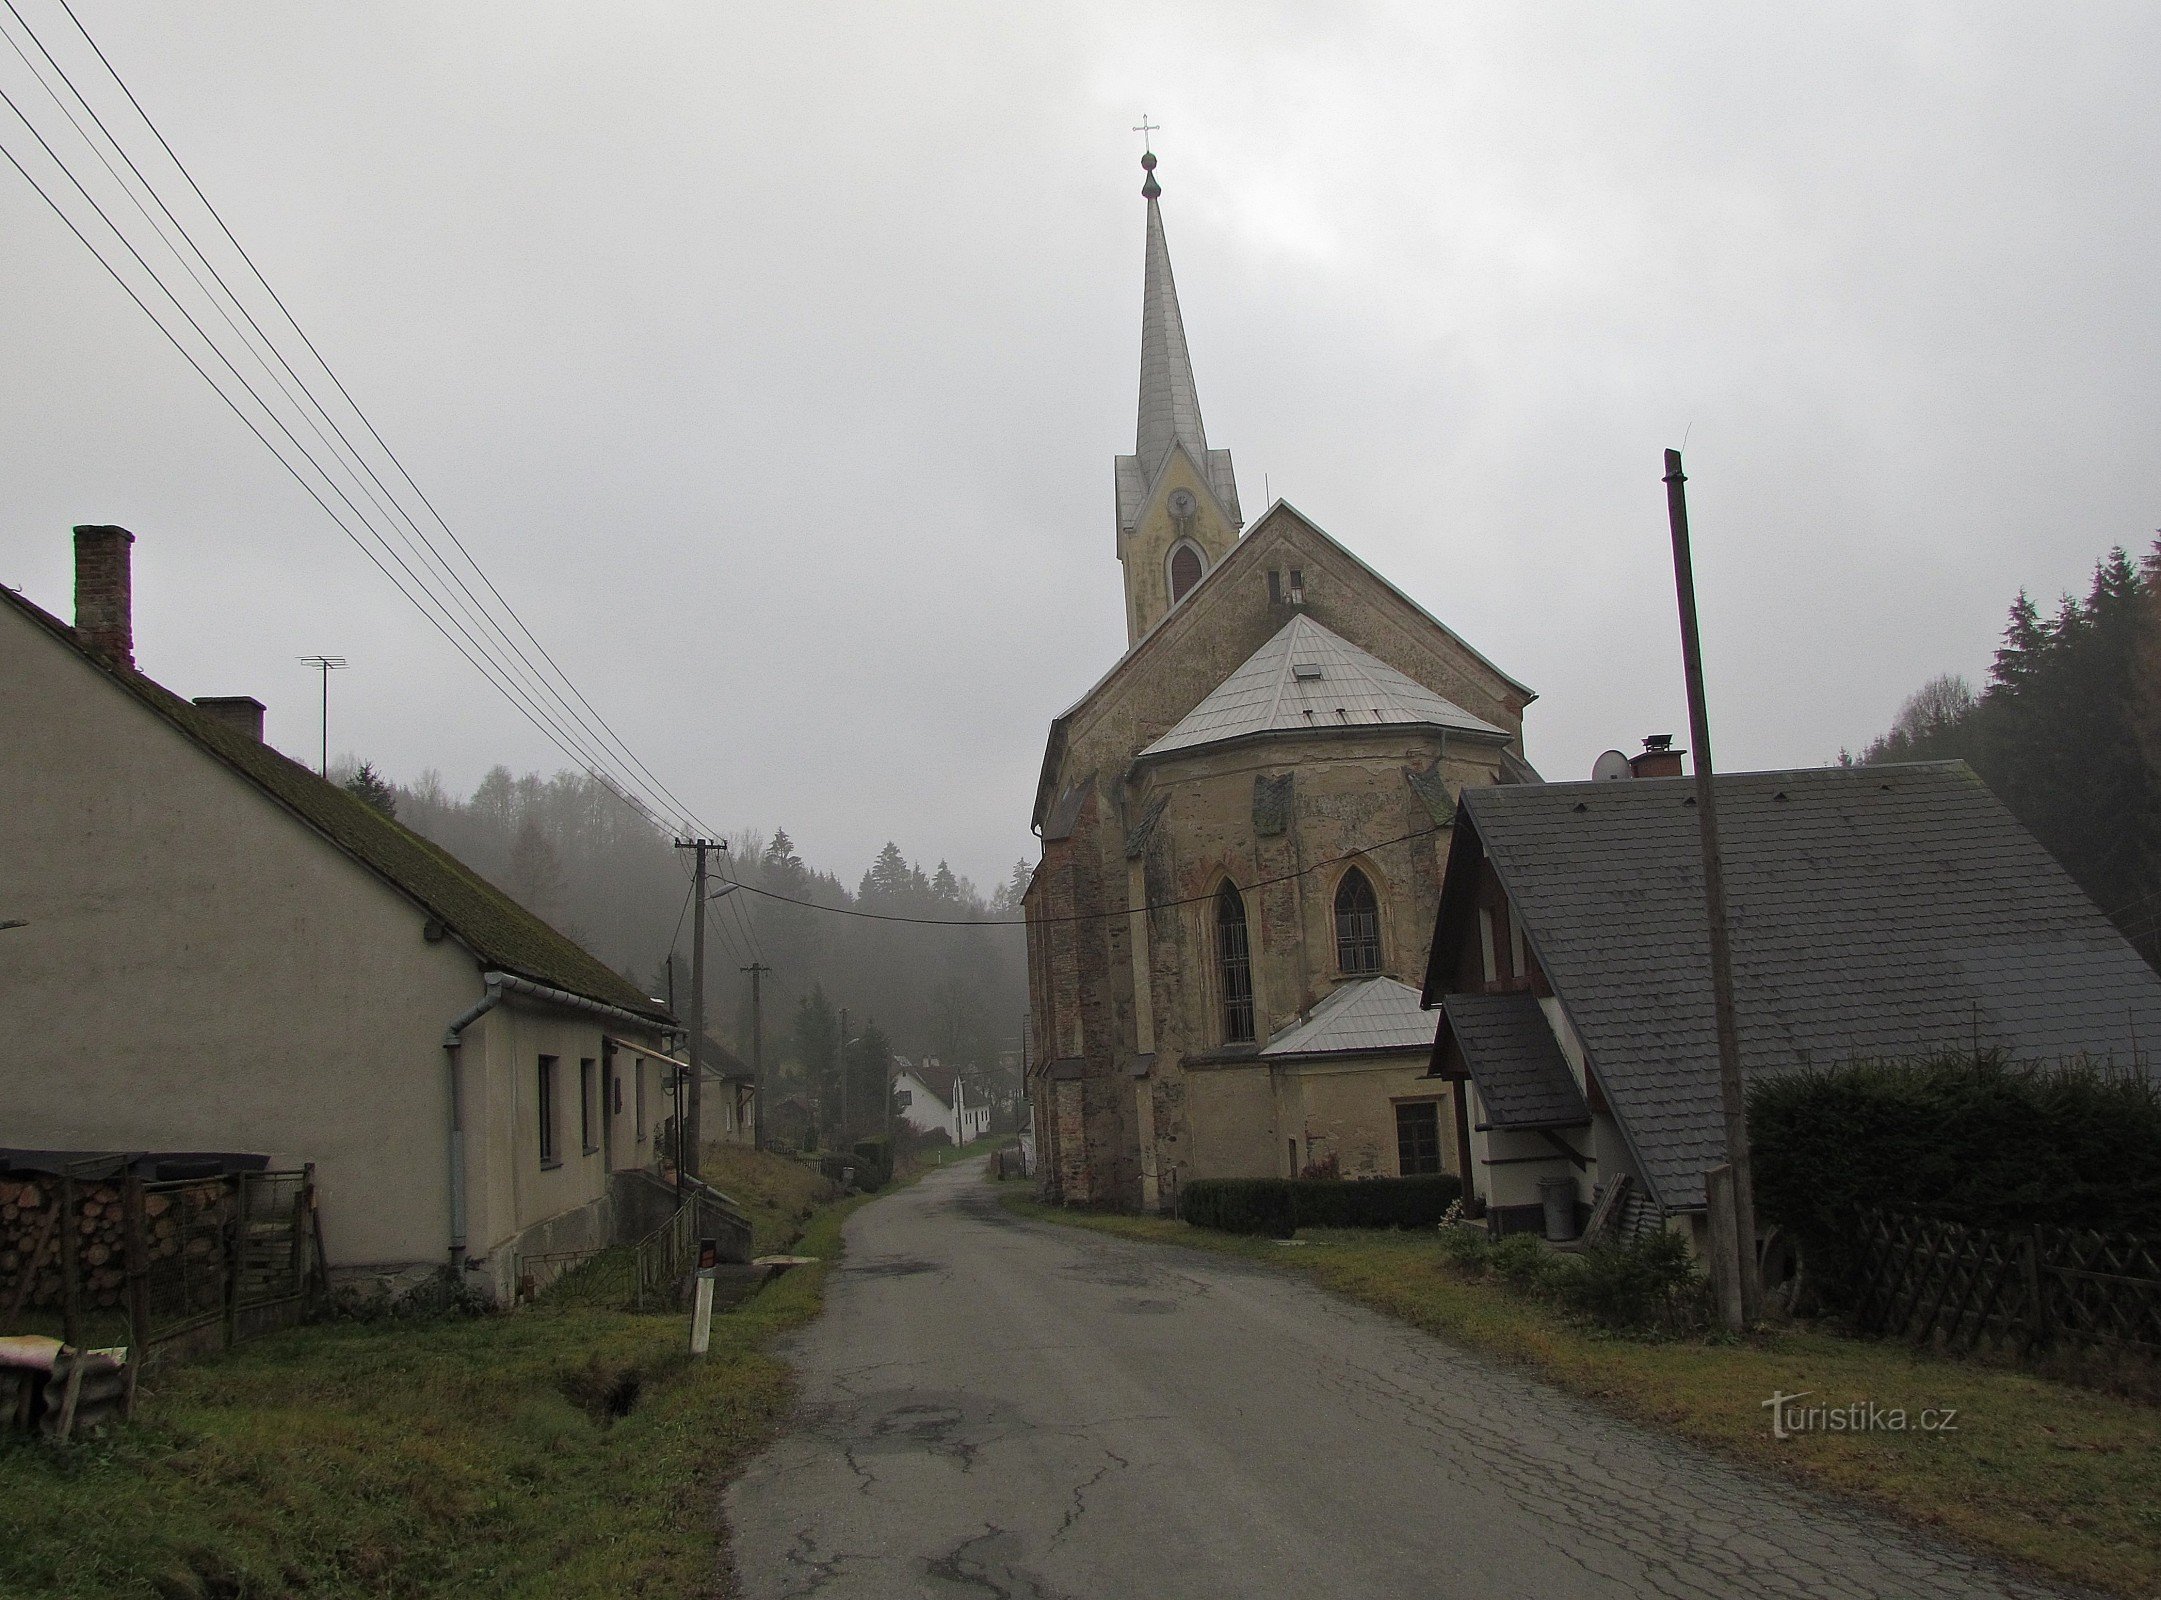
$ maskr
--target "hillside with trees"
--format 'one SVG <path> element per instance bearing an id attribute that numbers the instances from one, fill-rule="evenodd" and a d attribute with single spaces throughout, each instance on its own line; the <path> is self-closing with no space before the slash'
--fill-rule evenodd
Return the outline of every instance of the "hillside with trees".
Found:
<path id="1" fill-rule="evenodd" d="M 1907 698 L 1891 729 L 1850 762 L 1964 759 L 2148 958 L 2161 967 L 2161 689 L 2161 539 L 2138 565 L 2119 547 L 2098 563 L 2085 600 L 2066 595 L 2047 615 L 2022 591 L 2013 604 L 1986 684 L 1978 694 L 1959 676 L 1938 677 Z"/>
<path id="2" fill-rule="evenodd" d="M 1018 1055 L 1026 1008 L 1024 932 L 1014 924 L 1028 871 L 1024 862 L 987 894 L 940 861 L 929 873 L 889 842 L 850 887 L 838 874 L 806 864 L 785 830 L 735 834 L 714 866 L 716 890 L 733 881 L 763 893 L 732 891 L 710 905 L 707 947 L 708 1031 L 749 1060 L 753 1030 L 748 964 L 762 960 L 765 1057 L 774 1103 L 794 1093 L 838 1104 L 844 1053 L 851 1104 L 876 1107 L 887 1053 L 936 1057 L 963 1072 L 979 1093 L 1019 1093 Z M 348 766 L 338 776 L 362 796 L 445 848 L 653 994 L 687 1012 L 691 969 L 690 860 L 652 820 L 588 773 L 515 776 L 499 765 L 462 799 L 430 771 L 410 786 L 386 782 L 370 765 Z M 884 923 L 861 913 L 923 920 Z"/>

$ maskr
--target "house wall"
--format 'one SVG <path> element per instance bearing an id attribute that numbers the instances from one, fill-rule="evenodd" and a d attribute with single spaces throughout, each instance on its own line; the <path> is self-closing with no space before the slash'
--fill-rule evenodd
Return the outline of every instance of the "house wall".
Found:
<path id="1" fill-rule="evenodd" d="M 895 1076 L 895 1086 L 909 1094 L 909 1104 L 900 1110 L 900 1116 L 909 1126 L 922 1133 L 943 1132 L 951 1139 L 955 1128 L 951 1108 L 912 1072 L 903 1070 Z"/>
<path id="2" fill-rule="evenodd" d="M 1445 1087 L 1423 1077 L 1429 1061 L 1426 1051 L 1387 1057 L 1354 1057 L 1339 1061 L 1311 1061 L 1275 1069 L 1284 1090 L 1284 1138 L 1300 1141 L 1300 1165 L 1334 1155 L 1344 1178 L 1401 1177 L 1396 1129 L 1396 1104 L 1429 1101 L 1437 1104 L 1440 1151 L 1445 1169 L 1454 1172 L 1457 1162 L 1452 1098 Z"/>
<path id="3" fill-rule="evenodd" d="M 602 1019 L 511 997 L 466 1030 L 459 1054 L 465 1109 L 468 1204 L 467 1255 L 472 1281 L 505 1298 L 515 1290 L 520 1257 L 593 1248 L 615 1242 L 610 1174 L 654 1164 L 658 1129 L 673 1107 L 660 1085 L 667 1062 L 654 1050 L 617 1046 L 614 1059 L 627 1065 L 621 1118 L 603 1116 L 603 1052 L 608 1039 Z M 540 1064 L 544 1055 L 556 1061 L 556 1157 L 542 1160 Z M 637 1139 L 635 1084 L 640 1061 L 647 1076 L 647 1126 L 642 1144 Z M 581 1066 L 593 1062 L 590 1142 L 580 1121 Z"/>
<path id="4" fill-rule="evenodd" d="M 10 1019 L 0 1143 L 26 1148 L 247 1152 L 284 1167 L 315 1163 L 328 1261 L 342 1273 L 387 1272 L 447 1262 L 450 1243 L 450 1064 L 444 1028 L 482 996 L 481 964 L 453 938 L 430 939 L 425 911 L 333 847 L 24 617 L 0 607 L 0 838 L 7 840 L 6 912 L 27 925 L 5 933 L 0 1012 Z M 604 1161 L 578 1143 L 577 1062 L 602 1057 L 598 1019 L 570 1022 L 512 1001 L 469 1028 L 460 1056 L 467 1141 L 468 1252 L 483 1255 L 566 1213 L 593 1210 L 565 1232 L 604 1227 Z M 566 1164 L 561 1172 L 536 1171 L 537 1114 L 513 1065 L 547 1050 L 564 1058 Z"/>
<path id="5" fill-rule="evenodd" d="M 316 1162 L 327 1251 L 335 1263 L 392 1265 L 446 1258 L 448 1084 L 441 1032 L 480 992 L 473 958 L 453 942 L 429 943 L 422 911 L 349 861 L 26 619 L 0 607 L 0 835 L 6 841 L 5 910 L 27 924 L 1 935 L 0 1010 L 9 1020 L 0 1142 L 22 1147 L 239 1151 L 266 1155 L 277 1166 Z"/>

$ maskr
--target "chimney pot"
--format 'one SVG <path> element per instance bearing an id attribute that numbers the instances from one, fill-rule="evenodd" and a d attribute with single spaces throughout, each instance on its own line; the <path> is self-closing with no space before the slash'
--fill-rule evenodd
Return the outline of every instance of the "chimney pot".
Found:
<path id="1" fill-rule="evenodd" d="M 125 528 L 103 525 L 79 525 L 74 528 L 76 560 L 75 630 L 82 643 L 117 667 L 134 670 L 132 631 L 131 546 L 135 537 Z"/>
<path id="2" fill-rule="evenodd" d="M 1682 776 L 1684 772 L 1682 758 L 1686 751 L 1672 749 L 1673 734 L 1659 734 L 1645 737 L 1643 750 L 1628 759 L 1633 777 L 1641 778 Z"/>
<path id="3" fill-rule="evenodd" d="M 193 704 L 213 720 L 257 743 L 263 742 L 265 710 L 263 703 L 249 696 L 195 697 Z"/>

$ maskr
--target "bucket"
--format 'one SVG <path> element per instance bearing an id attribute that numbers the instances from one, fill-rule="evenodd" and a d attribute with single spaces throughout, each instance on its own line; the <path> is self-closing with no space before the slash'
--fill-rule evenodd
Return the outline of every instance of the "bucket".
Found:
<path id="1" fill-rule="evenodd" d="M 1577 1237 L 1575 1184 L 1566 1177 L 1541 1180 L 1539 1188 L 1544 1212 L 1544 1238 L 1550 1242 L 1566 1242 Z"/>

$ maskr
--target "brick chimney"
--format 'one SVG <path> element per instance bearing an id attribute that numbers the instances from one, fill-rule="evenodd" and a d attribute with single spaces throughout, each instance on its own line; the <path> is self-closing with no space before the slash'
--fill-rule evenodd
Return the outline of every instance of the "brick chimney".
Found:
<path id="1" fill-rule="evenodd" d="M 1672 748 L 1673 735 L 1668 734 L 1646 736 L 1643 751 L 1629 758 L 1631 773 L 1635 778 L 1669 777 L 1682 776 L 1684 771 L 1682 757 L 1686 752 Z"/>
<path id="2" fill-rule="evenodd" d="M 135 536 L 118 526 L 80 525 L 74 528 L 76 560 L 75 629 L 83 644 L 115 665 L 128 670 L 134 670 L 131 605 L 131 547 Z"/>
<path id="3" fill-rule="evenodd" d="M 262 742 L 264 734 L 265 705 L 250 696 L 195 697 L 193 703 L 199 710 L 226 727 L 258 743 Z"/>

